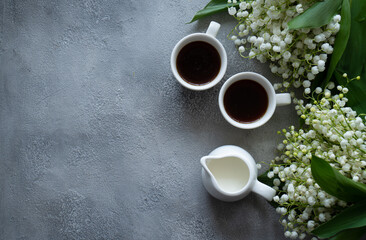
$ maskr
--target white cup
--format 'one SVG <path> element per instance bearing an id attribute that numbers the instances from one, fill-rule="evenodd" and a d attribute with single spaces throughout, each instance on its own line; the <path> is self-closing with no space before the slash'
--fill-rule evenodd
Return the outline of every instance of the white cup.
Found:
<path id="1" fill-rule="evenodd" d="M 171 68 L 173 73 L 175 77 L 181 85 L 189 89 L 199 91 L 208 89 L 212 87 L 218 83 L 223 77 L 226 71 L 227 67 L 227 57 L 226 52 L 223 46 L 216 38 L 216 36 L 220 28 L 220 24 L 216 22 L 212 21 L 211 22 L 206 32 L 207 33 L 197 33 L 191 34 L 185 37 L 178 42 L 175 46 L 172 52 L 171 57 Z M 182 78 L 178 72 L 177 67 L 177 57 L 182 48 L 188 44 L 192 42 L 196 42 L 197 41 L 201 41 L 206 42 L 212 46 L 216 49 L 220 56 L 221 64 L 220 69 L 216 77 L 211 81 L 207 83 L 198 85 L 193 84 L 186 81 Z"/>
<path id="2" fill-rule="evenodd" d="M 287 105 L 291 103 L 291 97 L 289 93 L 276 94 L 272 85 L 265 77 L 259 74 L 252 72 L 244 72 L 233 75 L 225 82 L 221 88 L 219 95 L 219 107 L 222 114 L 227 121 L 232 125 L 239 128 L 244 129 L 251 129 L 259 127 L 266 123 L 272 116 L 276 108 L 276 106 L 280 106 Z M 226 110 L 224 106 L 224 97 L 227 90 L 232 84 L 236 82 L 241 80 L 245 80 L 245 79 L 254 81 L 260 84 L 265 90 L 267 94 L 268 98 L 268 106 L 266 111 L 263 116 L 256 120 L 252 122 L 245 123 L 243 122 L 239 122 L 230 117 Z"/>

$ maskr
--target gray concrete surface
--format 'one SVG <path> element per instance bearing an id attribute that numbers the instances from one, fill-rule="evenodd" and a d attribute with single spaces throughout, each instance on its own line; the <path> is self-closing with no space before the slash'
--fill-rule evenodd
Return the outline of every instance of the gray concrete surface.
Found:
<path id="1" fill-rule="evenodd" d="M 265 64 L 240 58 L 232 42 L 225 38 L 236 22 L 225 13 L 189 25 L 185 24 L 207 1 L 178 0 L 166 1 L 112 1 L 82 0 L 78 1 L 38 0 L 2 0 L 0 6 L 1 31 L 0 40 L 0 239 L 239 239 L 283 239 L 283 230 L 275 211 L 265 200 L 254 194 L 236 203 L 224 203 L 210 197 L 201 184 L 199 158 L 220 145 L 235 144 L 248 150 L 257 161 L 269 162 L 275 155 L 275 146 L 279 139 L 275 131 L 298 122 L 292 106 L 281 107 L 266 126 L 253 130 L 239 130 L 228 124 L 220 114 L 217 103 L 218 91 L 223 82 L 211 90 L 200 92 L 193 92 L 182 88 L 173 77 L 170 70 L 169 59 L 172 48 L 179 39 L 190 33 L 205 31 L 211 19 L 223 23 L 218 37 L 228 51 L 229 63 L 225 79 L 239 71 L 255 71 L 263 74 L 273 82 L 277 82 Z"/>

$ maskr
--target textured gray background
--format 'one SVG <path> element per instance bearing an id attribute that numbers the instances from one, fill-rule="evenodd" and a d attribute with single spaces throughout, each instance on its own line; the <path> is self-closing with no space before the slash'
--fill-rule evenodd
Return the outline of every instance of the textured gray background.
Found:
<path id="1" fill-rule="evenodd" d="M 1 22 L 0 57 L 0 239 L 283 239 L 283 230 L 276 213 L 264 199 L 254 194 L 237 203 L 223 203 L 210 197 L 201 184 L 199 158 L 220 145 L 235 144 L 248 150 L 257 161 L 269 162 L 275 155 L 275 145 L 279 140 L 276 131 L 297 122 L 293 106 L 281 107 L 264 127 L 253 130 L 239 130 L 228 124 L 221 115 L 217 103 L 218 92 L 222 83 L 208 91 L 194 92 L 182 88 L 172 76 L 169 63 L 170 53 L 176 42 L 187 34 L 205 31 L 211 19 L 223 23 L 218 37 L 228 51 L 229 63 L 225 79 L 239 71 L 257 71 L 276 83 L 266 65 L 240 58 L 232 42 L 225 38 L 236 22 L 225 13 L 189 25 L 185 24 L 208 0 L 134 1 L 100 1 L 94 0 L 72 1 L 45 0 L 23 1 L 2 0 L 0 7 Z"/>

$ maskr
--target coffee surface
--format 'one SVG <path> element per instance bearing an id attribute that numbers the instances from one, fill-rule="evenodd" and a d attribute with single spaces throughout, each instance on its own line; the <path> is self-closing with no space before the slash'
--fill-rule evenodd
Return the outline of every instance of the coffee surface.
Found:
<path id="1" fill-rule="evenodd" d="M 263 86 L 256 82 L 252 80 L 244 79 L 245 80 L 240 80 L 234 83 L 229 87 L 225 93 L 224 98 L 224 106 L 226 111 L 231 118 L 238 122 L 243 123 L 248 123 L 253 122 L 259 119 L 264 115 L 267 110 L 268 106 L 268 96 L 266 91 Z"/>
<path id="2" fill-rule="evenodd" d="M 182 48 L 178 54 L 176 64 L 179 75 L 187 82 L 194 85 L 201 85 L 206 84 L 210 82 L 215 79 L 219 72 L 221 67 L 221 59 L 219 54 L 217 50 L 213 46 L 206 42 L 202 41 L 196 41 L 188 44 Z"/>

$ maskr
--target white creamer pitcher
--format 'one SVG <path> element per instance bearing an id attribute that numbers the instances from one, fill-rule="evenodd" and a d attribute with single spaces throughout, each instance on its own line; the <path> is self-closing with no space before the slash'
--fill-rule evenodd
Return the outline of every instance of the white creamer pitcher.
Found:
<path id="1" fill-rule="evenodd" d="M 207 191 L 214 197 L 220 200 L 230 202 L 239 200 L 245 197 L 252 191 L 262 196 L 270 202 L 275 195 L 276 191 L 272 188 L 262 183 L 257 180 L 257 169 L 256 164 L 252 156 L 245 150 L 239 147 L 231 145 L 225 145 L 214 150 L 207 156 L 201 158 L 202 170 L 202 176 L 203 184 Z"/>

